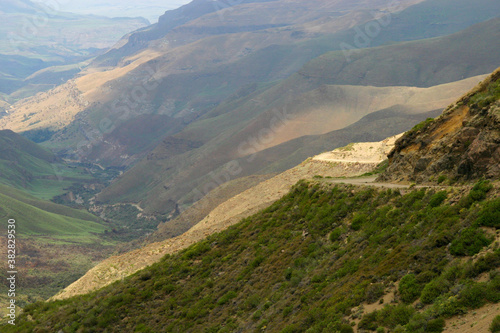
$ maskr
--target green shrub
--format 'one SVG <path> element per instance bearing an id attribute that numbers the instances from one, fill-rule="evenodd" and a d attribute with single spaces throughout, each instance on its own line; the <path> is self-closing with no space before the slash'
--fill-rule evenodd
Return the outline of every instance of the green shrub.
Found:
<path id="1" fill-rule="evenodd" d="M 484 247 L 489 245 L 492 241 L 492 239 L 487 237 L 482 230 L 477 228 L 469 227 L 461 232 L 459 236 L 454 240 L 452 242 L 450 248 L 450 253 L 454 255 L 461 256 L 471 256 L 480 252 Z"/>
<path id="2" fill-rule="evenodd" d="M 472 96 L 469 103 L 471 106 L 476 105 L 481 108 L 486 107 L 500 99 L 500 81 L 490 83 L 488 87 L 485 91 L 479 92 Z"/>
<path id="3" fill-rule="evenodd" d="M 445 321 L 441 318 L 433 319 L 427 318 L 424 314 L 418 313 L 414 315 L 406 326 L 406 331 L 404 332 L 421 333 L 434 332 L 439 333 L 443 331 L 445 326 Z"/>
<path id="4" fill-rule="evenodd" d="M 417 280 L 414 274 L 408 274 L 401 279 L 398 290 L 402 301 L 405 303 L 411 303 L 415 301 L 420 295 L 422 289 Z"/>
<path id="5" fill-rule="evenodd" d="M 485 180 L 480 180 L 480 181 L 476 183 L 467 196 L 462 198 L 460 201 L 460 205 L 463 207 L 468 208 L 475 202 L 484 200 L 487 196 L 487 194 L 492 188 L 492 186 L 490 182 Z"/>
<path id="6" fill-rule="evenodd" d="M 255 322 L 256 321 L 260 319 L 262 315 L 262 311 L 260 310 L 258 310 L 254 312 L 252 316 L 252 318 Z"/>
<path id="7" fill-rule="evenodd" d="M 445 320 L 442 318 L 436 318 L 438 319 L 433 319 L 427 322 L 426 332 L 434 332 L 439 333 L 443 331 L 445 326 Z"/>
<path id="8" fill-rule="evenodd" d="M 485 304 L 486 300 L 485 301 L 486 293 L 486 286 L 481 283 L 471 283 L 464 288 L 460 293 L 459 298 L 460 303 L 465 306 L 471 308 L 475 309 L 480 307 Z"/>
<path id="9" fill-rule="evenodd" d="M 286 316 L 290 315 L 293 310 L 293 307 L 292 306 L 288 306 L 284 308 L 282 313 L 283 317 L 288 317 Z"/>
<path id="10" fill-rule="evenodd" d="M 386 305 L 383 309 L 379 311 L 378 316 L 378 326 L 383 326 L 391 328 L 395 328 L 399 325 L 403 326 L 407 324 L 415 313 L 415 309 L 413 307 L 402 304 L 393 306 L 391 305 Z M 377 326 L 375 326 L 374 331 Z"/>
<path id="11" fill-rule="evenodd" d="M 409 131 L 411 132 L 415 132 L 426 128 L 435 120 L 432 118 L 427 118 L 427 119 L 416 125 Z"/>
<path id="12" fill-rule="evenodd" d="M 485 199 L 487 194 L 493 187 L 490 181 L 486 180 L 481 180 L 476 183 L 472 189 L 469 194 L 469 197 L 475 201 L 480 201 Z"/>
<path id="13" fill-rule="evenodd" d="M 425 304 L 429 304 L 433 303 L 436 298 L 443 294 L 447 292 L 449 288 L 449 285 L 447 281 L 443 279 L 436 279 L 426 284 L 422 291 L 420 300 Z"/>
<path id="14" fill-rule="evenodd" d="M 492 322 L 489 329 L 491 333 L 495 333 L 500 332 L 500 315 L 499 315 L 495 317 Z"/>
<path id="15" fill-rule="evenodd" d="M 491 273 L 492 277 L 491 279 L 487 284 L 486 289 L 486 293 L 485 297 L 489 302 L 496 303 L 500 302 L 500 273 L 496 272 L 492 274 Z"/>
<path id="16" fill-rule="evenodd" d="M 429 204 L 432 208 L 437 207 L 441 205 L 447 197 L 447 192 L 445 191 L 441 191 L 436 193 L 430 198 Z"/>
<path id="17" fill-rule="evenodd" d="M 373 303 L 380 299 L 384 294 L 385 289 L 383 284 L 379 283 L 375 283 L 375 284 L 370 285 L 366 288 L 365 293 L 365 299 L 369 305 L 370 304 Z"/>
<path id="18" fill-rule="evenodd" d="M 352 327 L 350 325 L 346 324 L 342 324 L 340 328 L 340 333 L 353 333 L 354 331 Z"/>
<path id="19" fill-rule="evenodd" d="M 344 232 L 342 228 L 341 227 L 337 227 L 339 228 L 334 229 L 330 234 L 329 238 L 331 242 L 334 242 L 338 240 L 343 233 Z"/>
<path id="20" fill-rule="evenodd" d="M 222 305 L 227 303 L 232 299 L 236 297 L 237 295 L 235 291 L 229 291 L 217 301 L 218 306 L 219 305 Z"/>
<path id="21" fill-rule="evenodd" d="M 369 330 L 373 331 L 377 329 L 379 325 L 377 323 L 377 319 L 378 311 L 374 311 L 376 312 L 369 313 L 364 315 L 358 325 L 359 328 L 362 329 Z"/>
<path id="22" fill-rule="evenodd" d="M 491 227 L 500 228 L 500 199 L 496 199 L 491 201 L 487 203 L 479 214 L 477 221 L 478 225 L 485 226 Z"/>
<path id="23" fill-rule="evenodd" d="M 445 175 L 440 175 L 437 180 L 437 183 L 440 184 L 444 182 L 447 178 Z"/>
<path id="24" fill-rule="evenodd" d="M 363 224 L 366 222 L 367 218 L 366 214 L 358 214 L 353 217 L 351 225 L 351 228 L 356 231 L 360 230 Z"/>

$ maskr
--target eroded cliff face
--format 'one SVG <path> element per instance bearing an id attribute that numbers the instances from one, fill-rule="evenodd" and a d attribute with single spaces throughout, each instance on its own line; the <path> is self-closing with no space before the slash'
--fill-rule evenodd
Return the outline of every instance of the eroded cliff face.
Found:
<path id="1" fill-rule="evenodd" d="M 397 141 L 395 147 L 389 154 L 389 166 L 384 174 L 378 178 L 382 181 L 410 181 L 420 183 L 450 180 L 462 180 L 480 178 L 494 179 L 500 177 L 500 67 L 488 78 L 454 104 L 447 108 L 441 116 L 433 120 L 430 119 L 416 126 Z"/>

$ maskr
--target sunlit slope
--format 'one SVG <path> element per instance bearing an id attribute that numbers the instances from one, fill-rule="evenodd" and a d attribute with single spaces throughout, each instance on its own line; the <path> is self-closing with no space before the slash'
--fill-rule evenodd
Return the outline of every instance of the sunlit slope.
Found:
<path id="1" fill-rule="evenodd" d="M 98 222 L 98 218 L 84 211 L 77 210 L 38 199 L 29 195 L 24 192 L 6 186 L 0 185 L 0 210 L 3 218 L 15 218 L 18 222 L 18 236 L 22 238 L 33 236 L 44 236 L 69 241 L 74 237 L 79 240 L 86 239 L 91 242 L 97 240 L 97 234 L 103 233 L 105 229 L 104 225 Z"/>
<path id="2" fill-rule="evenodd" d="M 50 199 L 55 196 L 62 194 L 65 188 L 76 182 L 83 182 L 92 180 L 93 176 L 84 171 L 82 168 L 70 167 L 64 163 L 51 152 L 20 135 L 8 130 L 0 131 L 0 184 L 8 185 L 25 191 L 43 199 Z"/>

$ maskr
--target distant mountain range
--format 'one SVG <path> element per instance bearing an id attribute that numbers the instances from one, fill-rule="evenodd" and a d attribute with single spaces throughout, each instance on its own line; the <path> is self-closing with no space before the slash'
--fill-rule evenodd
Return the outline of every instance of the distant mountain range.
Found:
<path id="1" fill-rule="evenodd" d="M 0 4 L 0 17 L 3 23 L 0 29 L 0 99 L 11 102 L 51 88 L 64 82 L 76 74 L 87 64 L 85 61 L 95 56 L 103 49 L 107 49 L 113 45 L 125 34 L 136 29 L 147 26 L 149 22 L 142 18 L 127 18 L 113 19 L 101 16 L 76 14 L 60 11 L 56 3 L 46 6 L 40 3 L 23 0 L 8 1 L 2 0 Z"/>
<path id="2" fill-rule="evenodd" d="M 159 16 L 163 14 L 165 11 L 177 8 L 189 2 L 189 0 L 171 0 L 167 1 L 161 0 L 115 0 L 103 2 L 98 0 L 78 1 L 64 0 L 60 0 L 61 9 L 68 12 L 83 14 L 90 14 L 111 17 L 143 17 L 147 19 L 152 23 L 157 22 Z"/>
<path id="3" fill-rule="evenodd" d="M 498 45 L 500 3 L 484 0 L 480 2 L 440 0 L 436 1 L 403 1 L 395 8 L 388 8 L 385 1 L 312 1 L 293 7 L 282 1 L 250 1 L 219 7 L 210 1 L 198 0 L 178 9 L 166 12 L 156 24 L 125 36 L 117 45 L 99 57 L 74 79 L 48 93 L 18 102 L 0 122 L 0 126 L 18 131 L 69 158 L 129 170 L 97 198 L 102 203 L 136 202 L 150 213 L 166 213 L 197 200 L 194 189 L 206 194 L 218 178 L 216 185 L 227 180 L 224 169 L 233 160 L 243 166 L 236 177 L 257 173 L 282 171 L 300 162 L 306 155 L 348 144 L 354 137 L 347 135 L 338 140 L 309 147 L 310 137 L 343 130 L 370 113 L 390 109 L 396 117 L 442 109 L 476 83 L 456 84 L 446 99 L 441 93 L 430 99 L 397 100 L 395 96 L 405 96 L 396 88 L 384 99 L 393 103 L 377 103 L 378 88 L 400 86 L 409 91 L 414 87 L 434 87 L 488 73 L 498 66 Z M 411 128 L 418 120 L 412 115 L 413 119 L 387 131 L 384 122 L 373 123 L 355 138 L 375 141 Z M 262 133 L 272 122 L 278 131 L 261 139 Z"/>

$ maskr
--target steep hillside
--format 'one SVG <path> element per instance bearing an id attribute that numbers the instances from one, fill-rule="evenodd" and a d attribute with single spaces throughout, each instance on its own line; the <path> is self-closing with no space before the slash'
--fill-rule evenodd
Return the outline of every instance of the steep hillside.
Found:
<path id="1" fill-rule="evenodd" d="M 105 236 L 106 229 L 110 229 L 109 225 L 100 220 L 95 216 L 85 211 L 73 209 L 47 201 L 41 200 L 11 187 L 0 185 L 0 218 L 5 221 L 11 218 L 16 219 L 16 262 L 22 274 L 22 279 L 18 282 L 17 299 L 20 306 L 50 297 L 62 288 L 72 283 L 99 261 L 108 256 L 116 243 Z M 3 223 L 0 230 L 5 237 L 0 237 L 0 255 L 7 257 L 7 224 Z M 0 296 L 1 311 L 2 317 L 9 301 L 6 294 Z M 5 280 L 8 269 L 3 269 L 0 275 Z"/>
<path id="2" fill-rule="evenodd" d="M 385 180 L 427 182 L 442 182 L 446 180 L 451 182 L 482 178 L 497 179 L 500 175 L 500 68 L 482 82 L 471 92 L 452 105 L 439 117 L 435 119 L 429 119 L 416 126 L 397 142 L 396 146 L 389 156 L 390 164 L 386 173 L 380 178 Z"/>
<path id="3" fill-rule="evenodd" d="M 16 116 L 8 120 L 8 128 L 18 131 L 24 131 L 42 128 L 60 129 L 73 121 L 76 114 L 83 111 L 87 112 L 78 123 L 84 123 L 89 132 L 98 128 L 102 119 L 110 118 L 116 126 L 139 115 L 160 114 L 170 120 L 173 116 L 189 123 L 246 85 L 261 82 L 273 82 L 289 75 L 300 68 L 303 63 L 337 46 L 342 39 L 347 37 L 343 35 L 333 39 L 317 40 L 322 36 L 345 30 L 355 24 L 360 24 L 374 18 L 362 13 L 367 9 L 364 1 L 360 4 L 343 1 L 336 3 L 324 1 L 325 12 L 316 11 L 317 3 L 309 3 L 305 6 L 298 6 L 294 15 L 288 22 L 289 5 L 271 6 L 279 1 L 255 4 L 257 12 L 253 4 L 241 4 L 241 11 L 220 8 L 209 1 L 200 0 L 174 11 L 169 11 L 158 24 L 127 37 L 132 41 L 122 47 L 134 49 L 134 52 L 124 51 L 117 45 L 120 62 L 116 67 L 98 67 L 98 63 L 81 73 L 83 77 L 64 89 L 60 89 L 16 106 L 11 112 L 40 115 L 30 122 L 24 123 Z M 216 13 L 202 22 L 201 27 L 215 23 L 223 26 L 258 19 L 264 13 L 275 13 L 291 29 L 267 29 L 258 25 L 251 31 L 228 33 L 213 32 L 205 34 L 172 31 L 170 25 L 180 24 L 216 9 L 225 11 L 222 17 Z M 296 21 L 308 18 L 312 20 L 328 15 L 328 10 L 335 12 L 343 10 L 336 19 L 339 26 L 326 32 L 319 31 L 317 35 L 294 33 Z M 75 145 L 85 137 L 70 126 L 62 139 Z M 378 2 L 367 7 L 381 13 L 385 10 L 386 4 Z M 60 116 L 54 117 L 49 105 L 60 110 Z M 398 9 L 403 9 L 415 1 L 404 1 Z M 313 39 L 317 42 L 308 45 L 301 43 Z M 75 94 L 81 102 L 74 107 Z M 135 97 L 138 90 L 147 95 Z M 282 51 L 277 45 L 288 45 Z M 112 49 L 106 56 L 114 57 Z M 241 20 L 242 15 L 247 17 Z"/>
<path id="4" fill-rule="evenodd" d="M 22 190 L 43 199 L 52 199 L 53 197 L 66 193 L 65 188 L 81 183 L 93 183 L 97 181 L 92 174 L 80 167 L 69 166 L 51 152 L 41 147 L 24 137 L 9 130 L 2 130 L 0 133 L 0 184 L 5 184 Z"/>
<path id="5" fill-rule="evenodd" d="M 466 125 L 478 123 L 483 131 L 482 140 L 489 140 L 495 132 L 499 71 L 498 70 L 436 120 L 422 123 L 400 138 L 378 143 L 353 144 L 318 156 L 291 170 L 267 180 L 221 204 L 185 234 L 103 262 L 58 297 L 62 298 L 116 281 L 104 288 L 85 295 L 26 306 L 15 327 L 4 326 L 1 331 L 118 331 L 127 332 L 138 331 L 197 332 L 201 331 L 338 332 L 388 331 L 414 333 L 451 331 L 453 322 L 463 332 L 466 326 L 484 330 L 491 322 L 500 298 L 499 206 L 500 184 L 497 179 L 434 184 L 428 187 L 381 183 L 367 187 L 364 179 L 332 179 L 331 176 L 340 176 L 372 170 L 396 141 L 396 146 L 390 155 L 392 163 L 383 175 L 390 174 L 394 163 L 394 153 L 407 138 L 422 135 L 436 123 L 453 135 Z M 422 139 L 426 146 L 440 145 L 446 136 L 434 135 Z M 451 121 L 466 112 L 452 113 L 464 107 L 472 114 L 469 122 Z M 441 144 L 441 150 L 447 154 L 454 143 Z M 302 180 L 290 189 L 291 184 L 300 178 L 311 178 L 315 180 Z M 482 314 L 477 323 L 469 321 L 478 316 L 476 310 Z M 151 265 L 131 276 L 125 276 L 147 265 Z M 457 323 L 458 315 L 468 318 Z"/>
<path id="6" fill-rule="evenodd" d="M 140 163 L 98 198 L 103 203 L 134 202 L 150 213 L 170 214 L 179 205 L 183 208 L 198 200 L 190 193 L 196 188 L 206 195 L 212 187 L 212 174 L 223 183 L 227 177 L 217 175 L 224 172 L 225 164 L 233 160 L 243 161 L 241 176 L 270 171 L 281 172 L 299 163 L 310 155 L 358 140 L 360 135 L 343 137 L 333 146 L 327 146 L 324 140 L 321 149 L 307 154 L 307 148 L 296 154 L 290 150 L 299 150 L 297 142 L 310 142 L 311 136 L 323 135 L 349 126 L 369 113 L 389 108 L 395 111 L 400 103 L 406 119 L 415 119 L 413 111 L 426 112 L 442 108 L 470 88 L 463 83 L 442 93 L 414 99 L 411 94 L 423 91 L 409 87 L 405 93 L 393 87 L 406 80 L 409 86 L 430 86 L 459 80 L 497 68 L 496 20 L 471 28 L 472 24 L 494 18 L 500 10 L 498 3 L 487 0 L 472 4 L 469 0 L 403 1 L 395 8 L 385 1 L 313 1 L 305 3 L 282 1 L 245 1 L 231 8 L 214 8 L 213 2 L 201 0 L 164 15 L 158 24 L 127 36 L 113 49 L 81 73 L 79 77 L 51 91 L 17 103 L 0 122 L 0 127 L 19 131 L 70 159 L 124 168 Z M 361 88 L 333 85 L 327 79 L 312 77 L 318 72 L 334 75 L 335 69 L 323 68 L 324 62 L 316 60 L 303 67 L 309 61 L 330 51 L 342 49 L 342 43 L 354 43 L 360 30 L 381 22 L 381 18 L 392 20 L 364 48 L 455 33 L 461 29 L 470 28 L 454 36 L 414 43 L 437 57 L 416 62 L 424 69 L 430 61 L 450 63 L 449 71 L 432 77 L 401 71 L 401 76 L 394 72 L 383 80 L 389 88 L 372 78 L 351 83 L 371 85 Z M 356 73 L 357 77 L 370 77 L 372 71 L 391 66 L 392 57 L 404 58 L 408 52 L 408 45 L 389 46 L 390 58 L 368 57 L 381 53 L 378 48 L 354 53 L 364 56 L 364 73 Z M 261 133 L 270 126 L 277 109 L 280 114 L 290 111 L 296 118 L 280 128 L 281 132 L 269 139 Z M 371 142 L 403 131 L 415 123 L 408 123 L 407 127 L 399 126 L 392 133 L 384 127 L 369 126 L 372 134 L 361 135 Z M 448 48 L 461 53 L 462 47 L 466 57 L 449 57 Z M 244 148 L 248 141 L 261 137 L 256 147 Z M 335 59 L 345 62 L 344 53 L 339 51 Z M 484 53 L 492 57 L 477 61 Z M 484 39 L 474 38 L 480 31 Z"/>
<path id="7" fill-rule="evenodd" d="M 202 188 L 211 182 L 210 172 L 223 173 L 224 164 L 234 159 L 251 160 L 255 157 L 263 164 L 252 163 L 252 168 L 260 169 L 272 162 L 282 166 L 271 171 L 281 171 L 294 165 L 279 162 L 280 157 L 289 160 L 289 153 L 267 155 L 261 159 L 253 153 L 300 136 L 322 134 L 344 127 L 361 118 L 366 113 L 356 113 L 355 108 L 344 113 L 335 93 L 343 97 L 347 94 L 333 92 L 324 84 L 339 82 L 335 75 L 338 71 L 334 64 L 343 64 L 355 70 L 357 65 L 347 63 L 341 51 L 337 52 L 334 59 L 328 58 L 313 61 L 305 66 L 303 70 L 276 86 L 262 92 L 256 91 L 246 97 L 224 103 L 179 133 L 175 137 L 206 144 L 197 149 L 190 149 L 184 154 L 171 155 L 159 145 L 149 159 L 145 159 L 102 195 L 99 200 L 119 199 L 127 192 L 126 200 L 136 201 L 144 195 L 143 188 L 153 189 L 149 210 L 159 210 L 162 205 L 158 199 L 178 201 L 180 195 L 186 195 L 194 188 Z M 367 66 L 360 73 L 350 71 L 343 73 L 357 84 L 393 85 L 389 82 L 403 83 L 407 78 L 416 84 L 423 84 L 421 79 L 427 77 L 429 81 L 425 85 L 436 80 L 448 81 L 450 74 L 457 79 L 477 71 L 490 72 L 499 65 L 494 50 L 483 52 L 486 48 L 499 46 L 495 41 L 498 32 L 500 20 L 495 19 L 451 36 L 365 51 L 361 50 L 355 55 L 363 58 Z M 417 71 L 410 73 L 405 72 L 409 67 L 404 64 L 409 54 L 416 67 L 426 71 L 437 64 L 446 62 L 448 67 L 447 74 L 433 75 Z M 421 111 L 430 111 L 444 107 L 473 86 L 468 86 L 442 104 Z M 405 71 L 399 71 L 394 64 L 395 57 L 400 59 Z M 388 69 L 380 77 L 370 75 L 382 68 Z M 345 98 L 346 103 L 357 104 L 356 98 Z M 422 52 L 422 57 L 412 56 L 414 50 Z M 371 77 L 370 81 L 359 79 L 367 75 Z M 477 34 L 485 35 L 484 39 L 477 40 Z M 371 110 L 359 104 L 361 111 Z M 378 110 L 388 108 L 392 105 L 384 105 Z M 348 142 L 341 142 L 339 146 L 355 140 L 350 138 Z M 245 162 L 242 168 L 248 168 L 249 163 Z M 136 188 L 138 195 L 130 195 Z M 450 52 L 461 55 L 451 57 Z M 367 88 L 355 88 L 360 92 Z M 392 101 L 392 97 L 380 101 Z M 296 122 L 290 118 L 297 115 Z M 295 115 L 297 108 L 302 113 Z M 159 173 L 158 169 L 169 171 Z M 316 118 L 316 113 L 324 116 Z M 156 170 L 151 173 L 143 170 Z M 280 123 L 277 127 L 275 117 Z M 371 95 L 364 93 L 363 98 Z M 481 43 L 490 38 L 490 42 Z M 477 47 L 468 47 L 477 43 Z M 381 128 L 372 128 L 376 132 Z M 399 133 L 391 132 L 387 136 Z M 454 71 L 451 67 L 461 69 Z M 158 205 L 152 206 L 156 200 Z M 284 135 L 280 136 L 279 129 Z"/>
<path id="8" fill-rule="evenodd" d="M 268 208 L 228 229 L 193 245 L 177 254 L 165 256 L 161 261 L 132 276 L 93 293 L 61 301 L 34 304 L 26 307 L 15 328 L 8 325 L 1 328 L 4 332 L 33 331 L 51 331 L 76 332 L 80 331 L 213 332 L 265 331 L 272 332 L 353 332 L 353 326 L 358 331 L 441 332 L 446 324 L 445 318 L 473 311 L 488 303 L 496 303 L 500 300 L 499 249 L 495 231 L 500 225 L 490 218 L 498 205 L 499 188 L 487 183 L 480 183 L 470 193 L 468 189 L 424 189 L 407 191 L 389 190 L 301 181 L 290 192 Z M 481 198 L 475 195 L 480 190 Z"/>
<path id="9" fill-rule="evenodd" d="M 230 226 L 268 206 L 286 194 L 297 181 L 315 177 L 348 177 L 357 176 L 373 171 L 384 159 L 394 144 L 396 137 L 392 137 L 381 142 L 358 143 L 316 156 L 293 168 L 244 190 L 221 202 L 217 195 L 226 187 L 242 188 L 233 184 L 225 184 L 210 193 L 175 219 L 159 226 L 157 231 L 147 237 L 146 242 L 154 240 L 162 240 L 155 243 L 145 245 L 141 248 L 118 256 L 114 256 L 100 263 L 81 278 L 53 298 L 62 299 L 89 292 L 107 285 L 132 274 L 139 270 L 160 260 L 164 255 L 177 252 L 208 236 L 226 229 Z"/>

